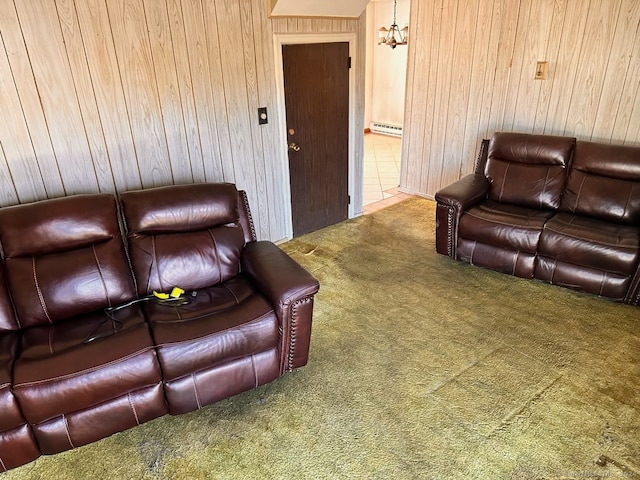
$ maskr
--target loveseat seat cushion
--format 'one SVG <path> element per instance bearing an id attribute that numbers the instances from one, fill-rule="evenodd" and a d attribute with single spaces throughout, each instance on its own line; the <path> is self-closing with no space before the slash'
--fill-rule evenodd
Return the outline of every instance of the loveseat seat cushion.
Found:
<path id="1" fill-rule="evenodd" d="M 495 201 L 540 209 L 556 209 L 560 206 L 562 194 L 566 181 L 568 167 L 575 142 L 575 138 L 544 135 L 534 135 L 506 132 L 500 132 L 493 135 L 489 143 L 488 154 L 484 173 L 491 183 L 488 198 Z"/>
<path id="2" fill-rule="evenodd" d="M 22 349 L 16 361 L 14 372 L 14 392 L 28 421 L 34 425 L 34 430 L 44 453 L 53 453 L 78 446 L 146 421 L 168 412 L 162 394 L 160 369 L 149 328 L 139 307 L 135 305 L 111 313 L 97 312 L 50 325 L 37 326 L 25 330 L 22 339 Z M 112 408 L 104 407 L 119 403 Z"/>
<path id="3" fill-rule="evenodd" d="M 191 410 L 270 381 L 279 376 L 278 344 L 279 339 L 278 322 L 273 308 L 243 275 L 240 274 L 223 284 L 199 290 L 189 304 L 173 307 L 150 302 L 144 305 L 145 312 L 150 320 L 166 385 L 165 389 L 171 413 L 179 413 Z M 209 381 L 216 370 L 223 371 L 226 367 L 230 373 L 213 381 Z M 250 360 L 235 367 L 228 368 L 235 362 L 242 362 L 243 358 Z"/>
<path id="4" fill-rule="evenodd" d="M 456 258 L 470 263 L 524 278 L 531 278 L 534 272 L 535 258 L 539 240 L 544 224 L 555 212 L 537 209 L 486 200 L 476 206 L 468 209 L 461 217 L 456 252 Z"/>
<path id="5" fill-rule="evenodd" d="M 625 297 L 631 278 L 637 269 L 640 258 L 640 227 L 619 224 L 588 217 L 559 212 L 546 223 L 540 240 L 539 255 L 534 277 L 550 282 L 621 300 Z"/>
<path id="6" fill-rule="evenodd" d="M 537 251 L 539 239 L 545 222 L 554 215 L 554 211 L 544 210 L 539 210 L 516 205 L 504 204 L 488 200 L 467 210 L 462 216 L 460 221 L 459 232 L 460 237 L 501 248 L 532 253 Z"/>
<path id="7" fill-rule="evenodd" d="M 591 142 L 580 141 L 576 143 L 575 154 L 561 208 L 563 211 L 623 224 L 640 226 L 640 147 L 604 144 Z"/>
<path id="8" fill-rule="evenodd" d="M 73 196 L 8 207 L 0 209 L 0 238 L 5 260 L 7 284 L 14 301 L 17 317 L 22 328 L 53 323 L 129 300 L 135 296 L 135 290 L 121 235 L 116 201 L 112 195 L 103 194 Z"/>

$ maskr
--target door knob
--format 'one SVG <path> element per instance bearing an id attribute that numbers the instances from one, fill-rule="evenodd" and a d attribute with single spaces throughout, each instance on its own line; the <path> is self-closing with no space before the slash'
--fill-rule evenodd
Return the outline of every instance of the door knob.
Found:
<path id="1" fill-rule="evenodd" d="M 296 152 L 300 150 L 300 148 L 295 142 L 291 142 L 288 146 L 288 150 L 291 151 L 296 151 Z"/>

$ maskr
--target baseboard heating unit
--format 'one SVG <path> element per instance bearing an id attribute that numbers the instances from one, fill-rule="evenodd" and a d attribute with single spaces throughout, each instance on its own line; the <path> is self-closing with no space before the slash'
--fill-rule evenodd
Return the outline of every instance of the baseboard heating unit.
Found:
<path id="1" fill-rule="evenodd" d="M 402 126 L 386 124 L 383 123 L 371 122 L 370 127 L 371 132 L 397 136 L 402 136 Z"/>

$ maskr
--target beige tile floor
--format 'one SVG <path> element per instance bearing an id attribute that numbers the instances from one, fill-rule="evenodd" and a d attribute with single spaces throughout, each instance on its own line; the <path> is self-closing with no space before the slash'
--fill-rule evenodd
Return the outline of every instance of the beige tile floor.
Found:
<path id="1" fill-rule="evenodd" d="M 410 195 L 398 191 L 400 171 L 401 138 L 393 136 L 371 133 L 367 133 L 364 137 L 363 198 L 363 213 L 367 214 L 408 198 Z"/>

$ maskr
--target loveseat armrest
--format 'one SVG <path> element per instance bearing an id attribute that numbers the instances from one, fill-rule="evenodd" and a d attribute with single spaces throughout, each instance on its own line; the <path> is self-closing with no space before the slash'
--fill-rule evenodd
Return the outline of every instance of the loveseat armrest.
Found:
<path id="1" fill-rule="evenodd" d="M 436 249 L 438 253 L 456 258 L 457 232 L 460 217 L 464 211 L 486 198 L 490 188 L 490 181 L 482 174 L 474 173 L 468 175 L 435 193 L 435 199 L 437 203 L 436 216 Z"/>
<path id="2" fill-rule="evenodd" d="M 483 200 L 487 196 L 490 186 L 489 180 L 482 174 L 473 173 L 468 175 L 440 190 L 435 195 L 435 200 L 439 203 L 449 206 L 457 210 L 463 211 Z"/>
<path id="3" fill-rule="evenodd" d="M 281 331 L 280 362 L 281 373 L 307 364 L 310 342 L 313 306 L 313 298 L 319 289 L 319 283 L 309 272 L 273 243 L 268 241 L 257 241 L 246 244 L 241 257 L 241 270 L 251 280 L 254 285 L 272 304 L 279 321 Z"/>

